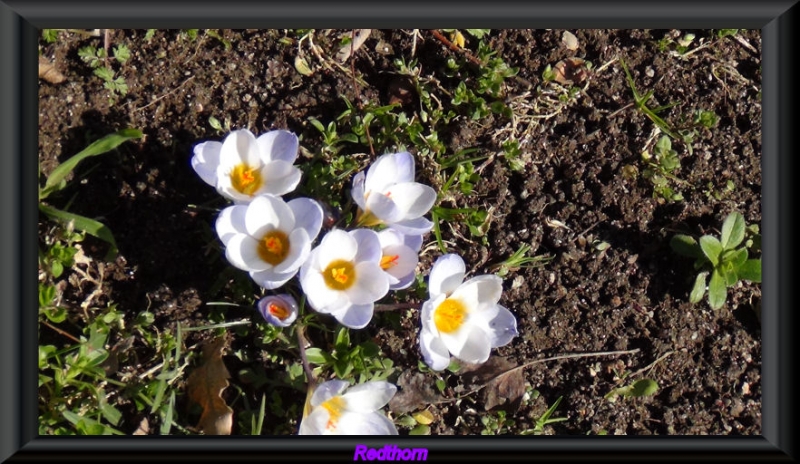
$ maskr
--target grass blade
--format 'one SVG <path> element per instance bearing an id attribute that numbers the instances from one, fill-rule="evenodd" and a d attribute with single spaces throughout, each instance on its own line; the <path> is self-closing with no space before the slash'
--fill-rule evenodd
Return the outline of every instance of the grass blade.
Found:
<path id="1" fill-rule="evenodd" d="M 68 159 L 53 170 L 48 178 L 44 187 L 40 193 L 39 199 L 41 200 L 47 197 L 53 192 L 61 189 L 64 185 L 62 182 L 67 176 L 77 165 L 81 161 L 86 158 L 99 155 L 110 151 L 126 141 L 142 137 L 143 133 L 135 129 L 124 129 L 106 136 L 94 142 L 82 151 Z"/>
<path id="2" fill-rule="evenodd" d="M 110 247 L 104 259 L 107 261 L 111 261 L 115 259 L 118 251 L 116 243 L 111 230 L 106 226 L 98 221 L 76 214 L 60 210 L 41 203 L 39 205 L 39 210 L 53 220 L 61 221 L 66 224 L 72 221 L 75 229 L 85 232 L 108 243 Z"/>

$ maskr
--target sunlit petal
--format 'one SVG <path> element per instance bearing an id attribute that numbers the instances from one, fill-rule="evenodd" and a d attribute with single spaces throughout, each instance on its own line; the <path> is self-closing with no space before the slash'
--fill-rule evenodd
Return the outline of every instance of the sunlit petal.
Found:
<path id="1" fill-rule="evenodd" d="M 220 165 L 225 171 L 229 172 L 237 165 L 243 163 L 249 166 L 256 167 L 260 167 L 262 163 L 257 142 L 255 136 L 248 129 L 242 129 L 231 132 L 222 143 L 220 154 Z"/>
<path id="2" fill-rule="evenodd" d="M 250 236 L 237 234 L 229 239 L 226 249 L 226 257 L 229 262 L 237 268 L 247 271 L 260 271 L 272 267 L 260 258 L 258 251 L 258 242 Z"/>
<path id="3" fill-rule="evenodd" d="M 397 208 L 393 199 L 379 192 L 372 192 L 366 200 L 366 209 L 379 219 L 387 223 L 393 223 L 403 218 L 403 212 Z"/>
<path id="4" fill-rule="evenodd" d="M 275 160 L 265 164 L 261 168 L 261 175 L 263 179 L 263 184 L 261 188 L 256 191 L 256 195 L 267 193 L 280 196 L 293 191 L 300 182 L 302 175 L 300 169 L 288 162 L 283 160 Z"/>
<path id="5" fill-rule="evenodd" d="M 490 332 L 489 333 L 491 346 L 494 348 L 504 346 L 510 342 L 514 337 L 518 335 L 517 322 L 513 314 L 506 308 L 500 305 L 497 305 L 498 310 L 496 315 L 489 323 Z"/>
<path id="6" fill-rule="evenodd" d="M 311 242 L 305 229 L 298 228 L 293 230 L 289 236 L 290 249 L 288 254 L 281 263 L 276 265 L 274 269 L 275 273 L 296 272 L 300 268 L 303 263 L 309 256 L 311 249 Z"/>
<path id="7" fill-rule="evenodd" d="M 258 136 L 257 141 L 263 161 L 269 161 L 282 160 L 291 164 L 295 162 L 298 152 L 299 144 L 297 136 L 293 133 L 285 130 L 274 130 Z"/>
<path id="8" fill-rule="evenodd" d="M 317 201 L 307 198 L 296 198 L 287 203 L 289 207 L 292 211 L 295 219 L 295 227 L 305 229 L 310 240 L 313 241 L 317 236 L 321 229 L 324 214 L 321 206 Z"/>
<path id="9" fill-rule="evenodd" d="M 322 383 L 317 386 L 312 396 L 310 403 L 312 407 L 316 407 L 335 396 L 341 395 L 350 385 L 348 381 L 338 380 L 330 380 Z"/>
<path id="10" fill-rule="evenodd" d="M 443 370 L 448 367 L 450 360 L 450 355 L 447 348 L 444 344 L 441 338 L 437 337 L 430 331 L 423 329 L 420 333 L 420 349 L 424 361 L 432 370 L 439 371 Z"/>
<path id="11" fill-rule="evenodd" d="M 413 156 L 407 152 L 394 153 L 382 155 L 371 165 L 367 172 L 365 187 L 366 191 L 382 191 L 391 184 L 414 181 L 415 162 Z"/>
<path id="12" fill-rule="evenodd" d="M 371 320 L 374 313 L 374 304 L 371 302 L 366 304 L 351 304 L 345 308 L 332 311 L 331 314 L 343 325 L 352 329 L 363 329 Z"/>
<path id="13" fill-rule="evenodd" d="M 377 263 L 367 261 L 358 263 L 355 268 L 357 277 L 356 283 L 346 291 L 348 297 L 353 304 L 361 305 L 374 302 L 386 295 L 389 289 L 389 284 L 386 276 Z"/>
<path id="14" fill-rule="evenodd" d="M 193 150 L 194 154 L 191 160 L 191 164 L 196 173 L 200 176 L 202 180 L 212 186 L 216 186 L 217 178 L 217 171 L 220 161 L 220 154 L 222 143 L 214 141 L 208 141 L 196 145 Z"/>
<path id="15" fill-rule="evenodd" d="M 346 412 L 339 418 L 336 434 L 339 435 L 398 435 L 398 431 L 392 422 L 380 413 L 376 413 L 362 414 L 354 412 Z"/>
<path id="16" fill-rule="evenodd" d="M 348 409 L 357 412 L 370 412 L 378 410 L 387 404 L 395 394 L 397 390 L 397 386 L 385 381 L 374 381 L 350 387 L 343 396 L 346 400 L 348 405 Z"/>
<path id="17" fill-rule="evenodd" d="M 471 363 L 478 364 L 487 361 L 490 353 L 491 347 L 489 335 L 482 328 L 475 326 L 470 326 L 465 329 L 466 335 L 460 351 L 455 351 L 451 350 L 452 354 L 459 359 Z"/>
<path id="18" fill-rule="evenodd" d="M 218 235 L 223 244 L 227 247 L 229 239 L 236 234 L 246 234 L 245 221 L 245 215 L 247 208 L 245 205 L 234 205 L 226 208 L 221 211 L 215 223 L 215 228 Z"/>
<path id="19" fill-rule="evenodd" d="M 430 231 L 433 227 L 433 222 L 423 217 L 417 217 L 419 218 L 405 219 L 392 223 L 391 226 L 400 232 L 407 235 L 415 235 L 420 236 Z"/>
<path id="20" fill-rule="evenodd" d="M 327 233 L 322 240 L 318 258 L 320 266 L 325 267 L 331 262 L 336 260 L 351 261 L 354 259 L 358 250 L 358 243 L 350 234 L 340 229 L 334 229 Z"/>
<path id="21" fill-rule="evenodd" d="M 466 271 L 464 260 L 459 255 L 453 254 L 445 254 L 437 259 L 432 268 L 430 273 L 428 287 L 431 298 L 441 294 L 449 295 L 453 293 L 463 281 Z"/>
<path id="22" fill-rule="evenodd" d="M 390 187 L 391 197 L 397 207 L 402 213 L 401 219 L 411 219 L 416 218 L 428 213 L 436 200 L 437 195 L 434 189 L 429 186 L 414 182 L 407 182 L 394 185 Z"/>
<path id="23" fill-rule="evenodd" d="M 372 230 L 360 228 L 350 231 L 349 234 L 358 242 L 358 251 L 354 259 L 357 262 L 367 261 L 376 262 L 376 263 L 380 261 L 382 255 L 381 244 L 378 233 Z"/>
<path id="24" fill-rule="evenodd" d="M 468 280 L 461 285 L 453 292 L 451 296 L 465 302 L 469 302 L 471 306 L 476 307 L 482 304 L 488 304 L 493 305 L 499 301 L 502 293 L 502 279 L 495 275 L 481 275 Z"/>
<path id="25" fill-rule="evenodd" d="M 260 286 L 268 290 L 271 290 L 279 288 L 285 284 L 295 276 L 297 272 L 297 269 L 282 273 L 276 272 L 274 268 L 270 269 L 266 269 L 261 271 L 251 271 L 250 274 L 251 278 Z"/>
<path id="26" fill-rule="evenodd" d="M 254 198 L 247 208 L 247 212 L 245 216 L 245 223 L 248 234 L 257 239 L 261 238 L 268 232 L 277 229 L 285 232 L 293 230 L 295 225 L 295 220 L 292 211 L 286 203 L 279 197 L 271 195 L 263 195 Z"/>
<path id="27" fill-rule="evenodd" d="M 354 201 L 362 211 L 366 209 L 365 188 L 365 174 L 363 171 L 356 174 L 353 179 L 353 183 L 351 191 L 351 195 Z"/>

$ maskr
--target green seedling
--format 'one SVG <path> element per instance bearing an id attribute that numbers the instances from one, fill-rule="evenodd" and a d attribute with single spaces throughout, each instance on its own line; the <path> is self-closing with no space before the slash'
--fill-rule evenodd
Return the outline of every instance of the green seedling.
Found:
<path id="1" fill-rule="evenodd" d="M 100 78 L 104 81 L 104 87 L 112 92 L 112 97 L 120 96 L 124 96 L 128 93 L 128 88 L 124 77 L 116 75 L 109 62 L 109 58 L 113 58 L 119 65 L 124 65 L 130 57 L 130 51 L 127 46 L 122 43 L 112 48 L 112 57 L 108 57 L 104 48 L 99 48 L 89 45 L 83 47 L 78 50 L 79 57 L 93 69 L 93 74 Z M 109 101 L 113 103 L 113 98 Z"/>
<path id="2" fill-rule="evenodd" d="M 563 417 L 552 417 L 560 403 L 563 397 L 559 397 L 545 412 L 544 414 L 537 419 L 533 429 L 528 429 L 521 432 L 520 435 L 542 435 L 546 426 L 555 423 L 566 421 L 569 418 Z M 538 391 L 534 390 L 537 397 L 539 395 Z"/>
<path id="3" fill-rule="evenodd" d="M 74 229 L 94 236 L 108 243 L 110 247 L 105 260 L 112 260 L 116 257 L 117 251 L 116 242 L 109 228 L 98 221 L 83 216 L 58 209 L 42 202 L 52 194 L 64 189 L 67 184 L 66 178 L 80 162 L 89 157 L 100 155 L 113 150 L 118 146 L 126 141 L 143 137 L 142 131 L 133 129 L 125 129 L 106 136 L 90 145 L 85 149 L 67 160 L 54 169 L 46 180 L 44 187 L 40 187 L 38 196 L 40 212 L 54 220 L 66 224 L 71 224 Z"/>
<path id="4" fill-rule="evenodd" d="M 697 241 L 691 236 L 680 234 L 674 236 L 669 243 L 676 253 L 695 259 L 695 269 L 699 271 L 689 298 L 691 303 L 699 303 L 708 289 L 708 303 L 712 309 L 721 309 L 727 298 L 727 288 L 735 285 L 739 280 L 761 283 L 761 259 L 749 259 L 748 248 L 760 248 L 760 236 L 757 232 L 757 227 L 747 228 L 743 216 L 737 212 L 733 212 L 724 219 L 720 238 L 705 234 Z M 745 241 L 748 231 L 752 237 Z M 706 284 L 709 274 L 711 274 L 710 281 Z"/>
<path id="5" fill-rule="evenodd" d="M 672 148 L 671 139 L 667 136 L 662 136 L 656 144 L 652 155 L 647 151 L 642 152 L 642 157 L 647 165 L 643 172 L 643 177 L 649 180 L 653 183 L 654 189 L 653 196 L 663 198 L 664 200 L 677 202 L 683 200 L 682 194 L 673 190 L 670 185 L 670 181 L 679 182 L 684 182 L 674 176 L 673 172 L 679 169 L 680 165 L 680 160 L 676 151 Z"/>
<path id="6" fill-rule="evenodd" d="M 610 402 L 616 402 L 617 397 L 632 398 L 651 396 L 655 394 L 658 390 L 658 383 L 651 379 L 640 379 L 628 385 L 615 388 L 605 395 L 604 398 Z"/>
<path id="7" fill-rule="evenodd" d="M 524 244 L 508 258 L 502 262 L 495 265 L 491 268 L 499 277 L 505 277 L 510 272 L 515 272 L 522 268 L 531 268 L 540 266 L 554 258 L 554 256 L 546 256 L 542 255 L 532 256 L 526 256 L 532 246 Z"/>
<path id="8" fill-rule="evenodd" d="M 386 380 L 395 370 L 393 363 L 390 359 L 379 358 L 380 348 L 375 343 L 368 341 L 353 346 L 350 340 L 349 329 L 341 326 L 337 333 L 333 349 L 331 353 L 315 347 L 306 349 L 306 355 L 309 363 L 321 366 L 316 369 L 320 372 L 325 369 L 331 369 L 338 379 L 351 379 L 359 383 L 375 380 Z"/>
<path id="9" fill-rule="evenodd" d="M 634 80 L 624 60 L 620 57 L 620 62 L 626 75 L 626 79 L 634 97 L 634 106 L 648 118 L 664 133 L 675 139 L 679 138 L 677 134 L 673 132 L 668 123 L 657 114 L 676 105 L 675 103 L 660 106 L 653 108 L 649 107 L 647 103 L 654 96 L 654 91 L 651 90 L 644 94 L 639 93 Z"/>

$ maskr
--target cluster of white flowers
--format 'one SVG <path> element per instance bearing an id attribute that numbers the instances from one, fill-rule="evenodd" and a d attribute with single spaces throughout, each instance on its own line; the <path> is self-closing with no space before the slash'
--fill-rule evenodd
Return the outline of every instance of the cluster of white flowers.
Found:
<path id="1" fill-rule="evenodd" d="M 313 246 L 322 228 L 324 212 L 317 200 L 300 197 L 286 201 L 281 197 L 295 190 L 301 179 L 301 171 L 294 165 L 300 144 L 295 134 L 284 130 L 273 130 L 257 137 L 247 129 L 232 131 L 223 142 L 208 141 L 195 145 L 191 165 L 201 178 L 234 204 L 223 209 L 216 220 L 216 231 L 225 248 L 225 256 L 232 265 L 247 272 L 258 285 L 267 290 L 277 290 L 297 275 L 307 302 L 315 311 L 333 316 L 340 324 L 353 329 L 365 328 L 373 317 L 375 303 L 390 291 L 408 288 L 415 280 L 423 238 L 434 226 L 425 216 L 436 202 L 437 194 L 430 186 L 415 182 L 415 159 L 408 151 L 382 155 L 364 172 L 359 172 L 353 179 L 351 195 L 358 208 L 355 230 L 332 229 L 323 236 L 317 246 Z M 487 361 L 491 348 L 507 345 L 517 333 L 516 320 L 509 310 L 498 304 L 502 292 L 501 279 L 493 275 L 476 276 L 463 283 L 466 272 L 463 259 L 450 253 L 436 260 L 429 277 L 430 299 L 423 304 L 421 314 L 420 350 L 430 369 L 443 370 L 450 364 L 450 355 L 473 364 Z M 397 434 L 393 424 L 377 411 L 393 396 L 397 388 L 385 382 L 372 382 L 347 389 L 349 382 L 332 380 L 317 387 L 300 428 L 300 434 Z M 300 309 L 295 298 L 286 292 L 264 296 L 255 306 L 268 323 L 285 328 L 295 321 Z"/>

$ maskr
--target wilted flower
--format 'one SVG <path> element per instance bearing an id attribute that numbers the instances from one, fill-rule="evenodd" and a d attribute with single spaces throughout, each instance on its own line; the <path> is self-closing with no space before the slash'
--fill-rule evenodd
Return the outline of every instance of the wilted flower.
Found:
<path id="1" fill-rule="evenodd" d="M 296 301 L 290 294 L 279 294 L 266 296 L 260 299 L 257 303 L 257 308 L 266 321 L 274 326 L 283 327 L 287 327 L 293 323 L 297 317 L 299 309 Z"/>
<path id="2" fill-rule="evenodd" d="M 378 236 L 382 251 L 380 263 L 381 268 L 387 273 L 391 290 L 400 290 L 409 287 L 414 280 L 416 267 L 419 260 L 418 254 L 422 243 L 422 237 L 418 235 L 414 236 L 405 235 L 392 228 L 388 228 L 379 232 Z"/>
<path id="3" fill-rule="evenodd" d="M 491 348 L 503 346 L 510 342 L 514 336 L 518 335 L 515 318 L 508 309 L 498 304 L 502 291 L 502 279 L 494 275 L 483 275 L 474 277 L 462 283 L 465 275 L 465 263 L 459 255 L 447 254 L 437 259 L 431 271 L 428 284 L 430 299 L 423 304 L 421 316 L 420 348 L 426 363 L 432 370 L 444 370 L 450 363 L 450 354 L 461 360 L 471 363 L 483 363 L 488 359 Z"/>
<path id="4" fill-rule="evenodd" d="M 215 187 L 219 193 L 229 199 L 242 203 L 250 202 L 256 196 L 267 193 L 280 196 L 294 190 L 300 181 L 301 171 L 293 165 L 297 155 L 299 145 L 297 136 L 291 132 L 283 130 L 274 130 L 261 135 L 257 139 L 247 128 L 231 132 L 223 142 L 211 141 L 204 142 L 195 146 L 191 164 L 200 177 L 208 184 Z"/>
<path id="5" fill-rule="evenodd" d="M 436 199 L 436 192 L 429 186 L 415 182 L 415 162 L 413 156 L 407 152 L 381 155 L 370 167 L 366 173 L 360 172 L 354 177 L 352 192 L 353 199 L 360 208 L 358 219 L 359 224 L 366 226 L 381 224 L 390 225 L 402 233 L 412 235 L 421 235 L 431 230 L 433 223 L 422 216 L 430 210 Z"/>
<path id="6" fill-rule="evenodd" d="M 311 250 L 311 243 L 320 232 L 322 221 L 322 209 L 316 201 L 306 198 L 299 198 L 286 202 L 279 197 L 265 193 L 246 205 L 235 205 L 225 208 L 220 214 L 216 222 L 216 230 L 226 249 L 226 257 L 233 266 L 249 272 L 254 281 L 266 289 L 274 289 L 280 287 L 294 276 L 308 257 Z"/>
<path id="7" fill-rule="evenodd" d="M 385 296 L 389 288 L 388 276 L 381 268 L 380 263 L 382 255 L 380 243 L 377 233 L 366 229 L 358 229 L 350 232 L 334 229 L 326 234 L 318 247 L 314 249 L 300 271 L 300 279 L 301 285 L 311 307 L 320 313 L 331 314 L 342 324 L 350 328 L 359 329 L 365 327 L 373 316 L 374 302 Z"/>
<path id="8" fill-rule="evenodd" d="M 385 381 L 374 381 L 350 387 L 348 381 L 332 380 L 320 384 L 314 392 L 308 405 L 310 409 L 304 416 L 299 428 L 299 435 L 398 435 L 397 430 L 392 421 L 379 411 L 384 406 L 389 402 L 396 392 L 397 387 Z"/>

